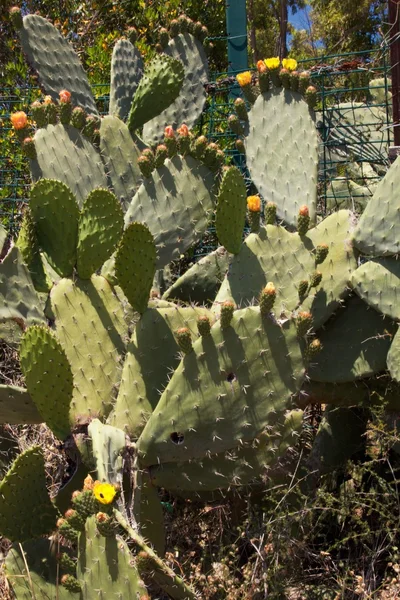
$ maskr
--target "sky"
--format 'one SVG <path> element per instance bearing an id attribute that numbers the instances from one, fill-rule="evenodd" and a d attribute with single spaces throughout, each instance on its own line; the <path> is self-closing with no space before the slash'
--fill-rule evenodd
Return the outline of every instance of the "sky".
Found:
<path id="1" fill-rule="evenodd" d="M 309 13 L 310 7 L 306 7 L 305 9 L 299 10 L 293 15 L 292 16 L 290 8 L 289 10 L 289 20 L 292 25 L 298 29 L 308 29 L 307 16 L 308 11 Z"/>

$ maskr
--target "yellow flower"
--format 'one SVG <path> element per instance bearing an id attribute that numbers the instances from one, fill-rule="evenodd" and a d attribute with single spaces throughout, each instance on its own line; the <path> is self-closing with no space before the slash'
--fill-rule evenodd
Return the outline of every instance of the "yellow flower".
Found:
<path id="1" fill-rule="evenodd" d="M 265 64 L 269 70 L 271 70 L 278 69 L 280 66 L 280 61 L 279 57 L 272 57 L 274 58 L 265 59 Z"/>
<path id="2" fill-rule="evenodd" d="M 26 113 L 22 111 L 14 112 L 11 116 L 11 121 L 14 128 L 14 129 L 18 130 L 23 129 L 27 126 L 27 117 Z"/>
<path id="3" fill-rule="evenodd" d="M 296 70 L 298 65 L 298 64 L 296 60 L 292 58 L 284 58 L 282 62 L 283 68 L 284 68 L 291 72 Z"/>
<path id="4" fill-rule="evenodd" d="M 93 487 L 93 492 L 96 499 L 102 504 L 110 504 L 114 501 L 117 491 L 115 487 L 111 484 L 107 483 L 103 483 L 96 481 Z"/>
<path id="5" fill-rule="evenodd" d="M 52 103 L 52 97 L 50 95 L 46 95 L 48 96 L 45 96 L 44 100 L 44 104 L 47 105 Z"/>
<path id="6" fill-rule="evenodd" d="M 243 87 L 250 84 L 251 82 L 251 73 L 248 71 L 244 72 L 239 74 L 237 74 L 236 78 L 240 86 Z"/>
<path id="7" fill-rule="evenodd" d="M 247 199 L 247 206 L 249 211 L 252 212 L 260 212 L 261 205 L 261 201 L 259 196 L 249 196 Z"/>

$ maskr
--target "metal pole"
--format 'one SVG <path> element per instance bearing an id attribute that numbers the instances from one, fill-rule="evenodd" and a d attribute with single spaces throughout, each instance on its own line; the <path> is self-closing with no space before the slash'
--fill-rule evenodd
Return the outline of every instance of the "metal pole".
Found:
<path id="1" fill-rule="evenodd" d="M 397 150 L 389 153 L 397 156 L 400 152 L 400 66 L 400 0 L 389 0 L 389 23 L 390 25 L 389 34 L 391 69 L 392 87 L 393 116 L 394 130 L 394 144 Z"/>
<path id="2" fill-rule="evenodd" d="M 238 72 L 248 69 L 247 39 L 247 23 L 246 0 L 226 0 L 226 19 L 228 42 L 228 72 Z"/>

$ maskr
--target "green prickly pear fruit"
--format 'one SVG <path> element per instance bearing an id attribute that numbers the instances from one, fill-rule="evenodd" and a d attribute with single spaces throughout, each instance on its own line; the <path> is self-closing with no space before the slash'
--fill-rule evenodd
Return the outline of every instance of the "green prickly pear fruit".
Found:
<path id="1" fill-rule="evenodd" d="M 78 538 L 79 532 L 65 519 L 62 518 L 57 521 L 57 527 L 60 534 L 61 535 L 67 539 L 72 542 L 76 542 Z"/>
<path id="2" fill-rule="evenodd" d="M 273 307 L 276 297 L 276 290 L 275 286 L 272 282 L 268 282 L 261 292 L 259 300 L 260 311 L 263 317 L 268 315 L 271 311 Z"/>
<path id="3" fill-rule="evenodd" d="M 184 14 L 180 14 L 182 15 L 179 15 L 177 20 L 178 20 L 180 31 L 181 33 L 185 33 L 188 31 L 189 25 L 189 18 Z"/>
<path id="4" fill-rule="evenodd" d="M 294 92 L 298 92 L 299 88 L 299 78 L 300 76 L 298 71 L 292 71 L 290 74 L 290 87 Z"/>
<path id="5" fill-rule="evenodd" d="M 309 282 L 306 280 L 301 280 L 298 286 L 298 292 L 299 298 L 300 298 L 304 297 L 307 292 L 309 286 Z"/>
<path id="6" fill-rule="evenodd" d="M 259 86 L 262 93 L 268 92 L 270 88 L 271 81 L 269 72 L 265 63 L 263 60 L 259 60 L 257 63 L 258 76 Z"/>
<path id="7" fill-rule="evenodd" d="M 9 12 L 12 23 L 15 29 L 18 29 L 16 30 L 22 29 L 23 25 L 23 19 L 22 15 L 21 10 L 18 6 L 14 6 L 10 8 Z"/>
<path id="8" fill-rule="evenodd" d="M 180 348 L 185 354 L 189 354 L 193 349 L 191 335 L 190 330 L 186 327 L 181 327 L 176 332 L 176 336 L 177 342 Z"/>
<path id="9" fill-rule="evenodd" d="M 82 134 L 88 139 L 91 141 L 93 141 L 94 134 L 99 125 L 99 120 L 96 116 L 92 115 L 88 115 L 86 119 L 85 124 L 82 130 Z"/>
<path id="10" fill-rule="evenodd" d="M 155 167 L 157 168 L 162 167 L 164 163 L 168 156 L 168 150 L 166 145 L 165 144 L 161 144 L 157 146 L 155 154 L 155 161 L 154 159 Z"/>
<path id="11" fill-rule="evenodd" d="M 202 36 L 202 27 L 203 27 L 202 23 L 198 21 L 198 22 L 195 23 L 193 27 L 193 33 L 196 38 L 200 39 Z"/>
<path id="12" fill-rule="evenodd" d="M 245 101 L 241 98 L 237 98 L 234 103 L 234 105 L 238 118 L 244 121 L 248 121 L 248 114 Z"/>
<path id="13" fill-rule="evenodd" d="M 177 141 L 176 139 L 174 130 L 172 126 L 168 126 L 165 128 L 164 137 L 164 144 L 167 148 L 168 152 L 168 156 L 171 158 L 176 155 L 177 151 Z"/>
<path id="14" fill-rule="evenodd" d="M 117 526 L 115 519 L 111 516 L 103 512 L 98 512 L 95 517 L 97 529 L 100 534 L 105 537 L 111 537 L 115 534 Z"/>
<path id="15" fill-rule="evenodd" d="M 164 50 L 163 46 L 159 43 L 158 42 L 155 46 L 155 49 L 158 54 L 162 54 Z"/>
<path id="16" fill-rule="evenodd" d="M 137 554 L 136 561 L 136 566 L 140 573 L 145 573 L 152 569 L 154 565 L 153 564 L 149 555 L 146 551 L 141 551 Z"/>
<path id="17" fill-rule="evenodd" d="M 306 90 L 305 94 L 305 98 L 310 109 L 315 109 L 315 107 L 317 103 L 317 89 L 313 86 L 309 86 Z"/>
<path id="18" fill-rule="evenodd" d="M 204 156 L 205 150 L 207 146 L 208 142 L 207 138 L 204 136 L 200 136 L 192 142 L 191 148 L 191 152 L 193 156 L 199 160 L 202 160 Z"/>
<path id="19" fill-rule="evenodd" d="M 131 26 L 130 25 L 127 29 L 127 37 L 130 42 L 134 45 L 136 42 L 138 37 L 138 33 L 135 27 Z"/>
<path id="20" fill-rule="evenodd" d="M 252 233 L 257 233 L 260 228 L 260 221 L 261 201 L 260 197 L 256 195 L 250 196 L 247 199 L 248 217 Z"/>
<path id="21" fill-rule="evenodd" d="M 304 337 L 312 326 L 313 319 L 311 313 L 307 311 L 302 311 L 298 313 L 296 321 L 296 328 L 298 338 Z"/>
<path id="22" fill-rule="evenodd" d="M 238 135 L 242 135 L 243 133 L 243 129 L 240 123 L 240 121 L 237 115 L 233 114 L 231 114 L 228 118 L 228 124 L 231 130 Z"/>
<path id="23" fill-rule="evenodd" d="M 76 510 L 72 509 L 68 509 L 65 514 L 65 518 L 70 526 L 79 531 L 83 531 L 83 530 L 85 526 L 85 521 L 82 517 Z"/>
<path id="24" fill-rule="evenodd" d="M 210 320 L 208 316 L 207 315 L 203 315 L 198 318 L 197 323 L 198 330 L 200 335 L 203 337 L 210 335 L 211 327 Z"/>
<path id="25" fill-rule="evenodd" d="M 311 275 L 310 280 L 310 287 L 317 287 L 321 282 L 322 278 L 322 274 L 320 271 L 316 271 Z"/>
<path id="26" fill-rule="evenodd" d="M 168 46 L 169 40 L 169 34 L 167 29 L 165 28 L 161 28 L 159 34 L 159 42 L 162 47 L 165 48 Z"/>
<path id="27" fill-rule="evenodd" d="M 242 139 L 241 140 L 240 138 L 235 141 L 235 146 L 238 152 L 242 154 L 245 154 L 245 145 Z"/>
<path id="28" fill-rule="evenodd" d="M 70 98 L 70 93 L 64 90 L 63 92 L 60 92 L 60 96 L 59 113 L 60 121 L 62 124 L 67 125 L 70 123 L 72 114 L 72 104 L 70 100 L 66 101 L 62 100 L 62 95 L 63 93 L 68 94 Z"/>
<path id="29" fill-rule="evenodd" d="M 177 19 L 173 19 L 170 23 L 169 32 L 171 38 L 173 38 L 179 35 L 180 31 L 180 28 L 179 23 Z"/>
<path id="30" fill-rule="evenodd" d="M 265 207 L 265 219 L 266 223 L 271 225 L 275 224 L 276 218 L 277 209 L 277 205 L 276 204 L 272 202 L 268 202 Z"/>
<path id="31" fill-rule="evenodd" d="M 279 73 L 280 79 L 284 88 L 286 89 L 290 89 L 291 81 L 291 76 L 290 71 L 284 68 L 282 68 Z"/>
<path id="32" fill-rule="evenodd" d="M 309 227 L 310 221 L 309 211 L 308 206 L 304 205 L 300 207 L 297 222 L 297 226 L 298 232 L 300 236 L 304 236 L 307 232 Z"/>
<path id="33" fill-rule="evenodd" d="M 32 116 L 35 121 L 38 128 L 44 128 L 47 124 L 47 119 L 46 108 L 44 104 L 39 101 L 36 101 L 31 104 L 31 108 Z"/>
<path id="34" fill-rule="evenodd" d="M 181 155 L 184 156 L 188 154 L 190 150 L 191 142 L 191 138 L 189 130 L 186 124 L 183 124 L 177 129 L 178 137 L 177 141 L 178 145 L 178 150 Z"/>
<path id="35" fill-rule="evenodd" d="M 299 92 L 303 94 L 305 94 L 305 93 L 307 89 L 310 85 L 311 78 L 310 77 L 310 73 L 307 71 L 305 71 L 300 73 L 299 78 Z"/>
<path id="36" fill-rule="evenodd" d="M 320 264 L 323 263 L 327 256 L 329 252 L 329 248 L 328 244 L 324 243 L 322 243 L 316 247 L 315 260 L 316 264 Z"/>
<path id="37" fill-rule="evenodd" d="M 77 579 L 71 575 L 70 574 L 66 574 L 61 577 L 61 585 L 67 589 L 69 591 L 73 593 L 77 593 L 81 592 L 81 587 Z"/>
<path id="38" fill-rule="evenodd" d="M 28 137 L 23 140 L 22 145 L 22 150 L 25 156 L 26 156 L 31 159 L 35 159 L 37 155 L 36 150 L 34 139 L 30 137 Z"/>
<path id="39" fill-rule="evenodd" d="M 70 574 L 74 574 L 76 571 L 76 562 L 70 555 L 65 552 L 57 554 L 57 559 L 62 570 L 63 570 Z"/>
<path id="40" fill-rule="evenodd" d="M 219 148 L 217 144 L 213 142 L 210 142 L 206 147 L 204 153 L 203 160 L 206 166 L 210 168 L 215 168 L 215 167 L 217 163 L 217 159 Z"/>
<path id="41" fill-rule="evenodd" d="M 204 42 L 209 35 L 209 33 L 207 27 L 203 25 L 201 28 L 201 31 L 199 37 L 199 41 Z"/>
<path id="42" fill-rule="evenodd" d="M 153 171 L 153 164 L 148 157 L 141 155 L 138 159 L 138 165 L 140 169 L 140 170 L 144 177 L 150 177 Z"/>
<path id="43" fill-rule="evenodd" d="M 90 489 L 80 491 L 75 491 L 72 496 L 72 504 L 76 511 L 80 514 L 84 520 L 97 512 L 97 503 L 92 490 Z"/>
<path id="44" fill-rule="evenodd" d="M 223 150 L 222 149 L 218 149 L 216 156 L 216 161 L 214 165 L 209 168 L 212 169 L 210 170 L 217 171 L 225 165 L 225 154 Z"/>
<path id="45" fill-rule="evenodd" d="M 221 305 L 220 318 L 220 322 L 221 328 L 225 328 L 229 327 L 233 317 L 233 315 L 235 308 L 235 304 L 231 301 L 226 301 Z"/>
<path id="46" fill-rule="evenodd" d="M 77 129 L 82 130 L 85 125 L 86 117 L 84 110 L 80 107 L 76 107 L 72 110 L 71 121 L 71 125 Z"/>
<path id="47" fill-rule="evenodd" d="M 309 344 L 306 350 L 306 360 L 310 360 L 314 357 L 322 350 L 323 346 L 320 340 L 316 338 Z"/>
<path id="48" fill-rule="evenodd" d="M 52 100 L 51 96 L 46 96 L 44 102 L 46 114 L 47 119 L 48 123 L 53 125 L 57 124 L 58 116 L 58 107 Z"/>

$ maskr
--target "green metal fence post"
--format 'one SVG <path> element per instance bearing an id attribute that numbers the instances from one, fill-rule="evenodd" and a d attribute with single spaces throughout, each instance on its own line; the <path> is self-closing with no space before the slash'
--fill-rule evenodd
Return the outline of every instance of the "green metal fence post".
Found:
<path id="1" fill-rule="evenodd" d="M 246 0 L 226 0 L 226 16 L 228 43 L 228 72 L 239 72 L 247 69 L 248 65 L 247 40 L 247 23 Z"/>

